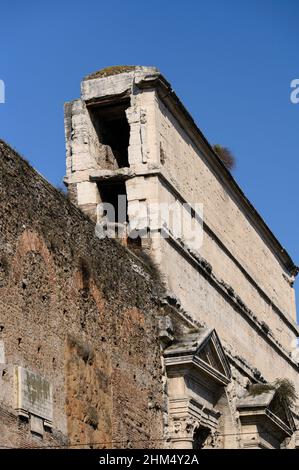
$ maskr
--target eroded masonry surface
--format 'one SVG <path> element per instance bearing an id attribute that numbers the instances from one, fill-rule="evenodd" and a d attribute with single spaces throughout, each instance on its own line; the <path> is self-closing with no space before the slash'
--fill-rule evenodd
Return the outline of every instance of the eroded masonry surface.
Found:
<path id="1" fill-rule="evenodd" d="M 67 195 L 51 186 L 5 143 L 0 141 L 1 186 L 0 331 L 0 446 L 19 447 L 41 446 L 205 448 L 297 448 L 298 406 L 293 388 L 299 392 L 296 311 L 293 283 L 298 269 L 250 203 L 194 122 L 165 79 L 155 67 L 109 67 L 82 80 L 80 98 L 65 104 L 66 176 Z M 159 217 L 159 204 L 174 205 L 182 210 L 182 232 L 177 236 L 169 223 Z M 97 229 L 105 225 L 116 238 L 100 238 Z M 113 210 L 107 215 L 101 208 L 101 203 L 109 203 Z M 203 213 L 198 212 L 198 202 L 203 206 Z"/>

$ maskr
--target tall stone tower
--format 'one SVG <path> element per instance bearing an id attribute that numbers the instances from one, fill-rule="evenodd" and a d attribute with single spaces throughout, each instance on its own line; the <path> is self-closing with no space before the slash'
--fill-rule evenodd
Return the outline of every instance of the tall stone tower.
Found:
<path id="1" fill-rule="evenodd" d="M 108 68 L 87 76 L 81 83 L 81 97 L 65 105 L 65 119 L 67 158 L 67 171 L 65 180 L 71 199 L 100 226 L 104 219 L 103 203 L 107 203 L 114 208 L 115 220 L 105 220 L 105 224 L 116 227 L 116 233 L 129 248 L 137 245 L 151 256 L 160 272 L 168 293 L 169 302 L 205 329 L 201 341 L 190 337 L 165 349 L 165 362 L 170 380 L 170 409 L 176 423 L 182 415 L 198 419 L 199 409 L 210 410 L 205 418 L 206 428 L 214 428 L 218 415 L 213 406 L 215 382 L 226 388 L 231 376 L 224 354 L 229 358 L 235 374 L 243 388 L 247 380 L 271 383 L 286 378 L 293 382 L 299 392 L 296 311 L 293 283 L 298 269 L 250 202 L 219 158 L 169 84 L 155 67 L 123 66 Z M 274 395 L 262 396 L 240 395 L 231 404 L 224 400 L 223 409 L 231 406 L 240 418 L 241 434 L 244 446 L 277 447 L 287 437 L 293 436 L 292 426 L 286 417 L 269 416 L 269 408 Z M 214 391 L 208 400 L 204 392 L 191 390 L 175 381 L 180 376 L 179 367 L 202 343 L 210 345 L 205 357 L 221 376 L 210 374 L 205 386 Z M 176 433 L 183 448 L 189 441 L 186 431 Z M 267 437 L 259 434 L 259 425 L 267 430 Z M 190 405 L 191 395 L 197 404 L 196 410 Z M 125 201 L 120 211 L 119 198 Z"/>

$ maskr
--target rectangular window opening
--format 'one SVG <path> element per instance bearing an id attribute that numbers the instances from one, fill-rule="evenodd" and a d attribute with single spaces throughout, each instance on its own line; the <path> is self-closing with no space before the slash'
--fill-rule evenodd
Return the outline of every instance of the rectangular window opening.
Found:
<path id="1" fill-rule="evenodd" d="M 94 128 L 98 137 L 98 151 L 97 160 L 101 169 L 115 169 L 129 167 L 128 155 L 128 151 L 130 132 L 130 127 L 128 123 L 125 111 L 130 105 L 129 101 L 127 100 L 121 102 L 108 103 L 94 105 L 89 107 L 89 111 Z"/>
<path id="2" fill-rule="evenodd" d="M 123 224 L 128 222 L 127 199 L 126 187 L 124 181 L 120 181 L 116 182 L 112 182 L 102 183 L 98 184 L 100 196 L 102 203 L 108 203 L 112 205 L 114 211 L 110 212 L 108 210 L 107 217 L 109 222 Z"/>

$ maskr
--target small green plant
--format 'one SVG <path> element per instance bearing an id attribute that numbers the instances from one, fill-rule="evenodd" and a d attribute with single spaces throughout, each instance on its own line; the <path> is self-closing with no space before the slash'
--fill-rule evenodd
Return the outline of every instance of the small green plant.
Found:
<path id="1" fill-rule="evenodd" d="M 236 164 L 235 158 L 229 148 L 221 146 L 222 145 L 216 144 L 213 147 L 213 149 L 217 154 L 221 160 L 228 170 L 232 170 L 235 168 Z"/>
<path id="2" fill-rule="evenodd" d="M 3 253 L 0 257 L 0 270 L 3 270 L 6 275 L 8 274 L 9 270 L 9 263 L 7 258 Z"/>
<path id="3" fill-rule="evenodd" d="M 68 341 L 71 348 L 75 348 L 79 357 L 86 363 L 92 364 L 95 356 L 93 348 L 88 344 L 78 339 L 73 336 L 69 336 Z"/>
<path id="4" fill-rule="evenodd" d="M 88 291 L 89 289 L 89 283 L 91 276 L 91 270 L 90 263 L 88 259 L 83 257 L 80 257 L 78 261 L 78 266 L 80 271 L 82 275 L 83 284 L 83 288 Z"/>
<path id="5" fill-rule="evenodd" d="M 68 199 L 68 194 L 65 188 L 63 187 L 58 185 L 56 188 L 59 193 L 65 198 Z"/>
<path id="6" fill-rule="evenodd" d="M 4 286 L 6 282 L 6 278 L 8 277 L 9 271 L 9 263 L 7 257 L 3 254 L 1 254 L 0 259 L 0 287 L 2 287 Z"/>
<path id="7" fill-rule="evenodd" d="M 87 418 L 86 422 L 94 429 L 97 429 L 98 427 L 99 421 L 98 414 L 96 408 L 90 405 L 87 410 Z"/>
<path id="8" fill-rule="evenodd" d="M 277 378 L 273 383 L 259 384 L 255 384 L 250 386 L 249 391 L 250 395 L 256 396 L 269 391 L 275 390 L 275 394 L 279 400 L 284 401 L 288 406 L 292 407 L 298 398 L 294 384 L 288 379 Z"/>
<path id="9" fill-rule="evenodd" d="M 287 379 L 277 379 L 275 382 L 276 393 L 279 398 L 284 400 L 288 406 L 290 406 L 294 405 L 298 397 L 296 391 L 294 384 L 289 380 Z"/>

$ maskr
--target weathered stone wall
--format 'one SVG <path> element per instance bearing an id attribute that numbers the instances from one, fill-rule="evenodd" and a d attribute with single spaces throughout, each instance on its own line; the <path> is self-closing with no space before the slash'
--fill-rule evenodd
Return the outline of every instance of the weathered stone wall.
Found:
<path id="1" fill-rule="evenodd" d="M 295 325 L 296 317 L 294 291 L 291 281 L 292 277 L 261 235 L 252 220 L 239 206 L 232 191 L 227 188 L 211 168 L 204 154 L 197 148 L 171 113 L 150 89 L 137 96 L 151 124 L 147 129 L 147 139 L 153 139 L 153 104 L 156 104 L 155 112 L 156 138 L 147 167 L 149 172 L 156 166 L 161 176 L 157 194 L 155 177 L 147 178 L 139 184 L 138 179 L 127 182 L 127 188 L 134 187 L 134 198 L 140 200 L 144 197 L 149 203 L 162 202 L 186 201 L 191 204 L 202 202 L 204 218 L 203 243 L 200 249 L 200 255 L 207 261 L 212 272 L 212 281 L 204 276 L 191 256 L 186 256 L 180 248 L 164 240 L 152 240 L 152 252 L 163 276 L 165 283 L 184 309 L 193 317 L 211 327 L 215 327 L 229 348 L 260 370 L 266 379 L 270 381 L 278 377 L 290 377 L 298 389 L 298 367 L 290 356 L 296 347 L 297 330 Z M 160 163 L 157 159 L 156 148 L 160 148 Z"/>
<path id="2" fill-rule="evenodd" d="M 129 217 L 131 221 L 141 214 L 141 207 L 159 202 L 171 205 L 175 202 L 203 205 L 203 242 L 199 250 L 200 256 L 209 263 L 213 275 L 225 290 L 224 295 L 204 278 L 190 257 L 184 255 L 181 250 L 164 240 L 152 239 L 151 251 L 167 286 L 186 311 L 196 319 L 216 328 L 234 350 L 262 371 L 267 378 L 272 377 L 291 374 L 299 389 L 296 366 L 289 361 L 289 353 L 295 350 L 297 333 L 294 291 L 291 281 L 292 277 L 261 235 L 252 220 L 239 206 L 233 192 L 228 190 L 220 178 L 211 168 L 202 151 L 196 147 L 182 127 L 153 90 L 149 89 L 132 96 L 132 100 L 143 110 L 147 126 L 145 142 L 150 142 L 147 160 L 142 169 L 149 174 L 145 177 L 136 177 L 126 182 L 129 204 Z M 131 162 L 140 165 L 141 157 L 131 149 Z M 152 219 L 148 222 L 152 229 L 157 226 L 156 214 L 151 211 Z M 183 232 L 180 237 L 191 247 Z M 152 171 L 157 171 L 159 176 L 153 176 Z M 232 306 L 230 297 L 236 300 Z M 141 171 L 138 165 L 136 172 Z"/>
<path id="3" fill-rule="evenodd" d="M 163 360 L 160 339 L 159 319 L 166 314 L 172 320 L 174 340 L 190 331 L 198 331 L 203 323 L 216 328 L 223 342 L 230 363 L 232 378 L 215 404 L 215 412 L 220 416 L 216 434 L 208 439 L 206 446 L 212 448 L 242 448 L 242 431 L 237 409 L 238 400 L 245 394 L 249 384 L 263 378 L 269 381 L 284 375 L 296 382 L 297 372 L 262 334 L 242 316 L 234 301 L 220 292 L 206 265 L 206 272 L 198 272 L 170 243 L 159 238 L 152 240 L 152 246 L 161 253 L 161 259 L 168 259 L 167 268 L 176 273 L 180 262 L 180 276 L 172 276 L 173 288 L 188 308 L 191 296 L 196 300 L 199 309 L 193 312 L 190 303 L 191 318 L 170 299 L 166 300 L 158 275 L 145 255 L 141 259 L 112 239 L 98 240 L 94 235 L 94 224 L 61 193 L 53 188 L 10 148 L 0 140 L 1 201 L 0 219 L 0 447 L 135 447 L 170 447 L 173 434 L 168 398 L 172 392 Z M 21 416 L 16 408 L 16 365 L 43 377 L 52 387 L 53 403 L 52 429 L 45 427 L 41 438 L 26 416 Z M 158 179 L 153 177 L 154 194 L 158 195 Z M 191 285 L 186 290 L 185 281 Z"/>
<path id="4" fill-rule="evenodd" d="M 292 323 L 292 320 L 286 311 L 279 310 L 273 299 L 271 299 L 257 282 L 256 278 L 252 277 L 239 260 L 231 256 L 227 249 L 226 245 L 219 245 L 224 242 L 216 238 L 204 228 L 203 231 L 198 225 L 198 232 L 202 234 L 202 243 L 198 251 L 200 256 L 209 262 L 216 277 L 220 280 L 224 281 L 228 286 L 232 287 L 236 295 L 240 297 L 246 306 L 250 308 L 259 320 L 265 322 L 270 328 L 278 340 L 283 344 L 286 349 L 290 350 L 294 344 L 294 339 L 296 335 L 296 330 L 289 328 L 289 323 L 285 321 L 285 315 Z M 175 278 L 179 278 L 176 281 L 187 294 L 189 288 L 197 290 L 197 285 L 195 281 L 196 273 L 191 274 L 192 282 L 189 275 L 183 279 L 179 271 L 173 271 L 173 266 L 166 267 L 171 261 L 168 254 L 165 254 L 162 262 L 162 271 L 167 273 L 167 281 L 174 286 Z M 161 184 L 159 188 L 159 200 L 171 204 L 175 201 L 175 196 L 165 185 Z M 197 311 L 198 305 L 197 300 L 195 296 L 188 296 L 189 300 L 185 308 L 191 312 Z M 204 204 L 203 207 L 203 219 L 205 223 L 211 216 Z M 289 291 L 289 287 L 281 275 L 283 281 L 287 291 Z M 173 292 L 179 297 L 179 292 L 172 287 Z M 187 246 L 193 247 L 187 240 Z"/>
<path id="5" fill-rule="evenodd" d="M 189 261 L 176 247 L 167 240 L 161 240 L 162 270 L 170 281 L 169 287 L 184 308 L 196 320 L 216 329 L 223 342 L 234 355 L 239 356 L 261 372 L 267 381 L 272 381 L 279 377 L 288 377 L 293 381 L 299 392 L 298 373 L 298 365 L 288 356 L 288 349 L 284 350 L 270 333 L 266 334 L 257 318 L 253 318 L 243 310 L 239 302 L 217 283 L 215 278 Z M 279 339 L 283 338 L 290 346 L 292 337 L 280 335 Z"/>
<path id="6" fill-rule="evenodd" d="M 78 99 L 71 103 L 66 103 L 65 108 L 66 149 L 66 170 L 68 178 L 68 187 L 70 199 L 84 209 L 84 211 L 93 217 L 96 204 L 101 200 L 95 183 L 89 181 L 89 172 L 97 167 L 96 156 L 99 151 L 99 144 L 97 136 L 89 114 L 84 101 Z"/>
<path id="7" fill-rule="evenodd" d="M 51 186 L 1 140 L 0 147 L 1 202 L 0 209 L 1 258 L 0 297 L 0 339 L 4 345 L 5 357 L 1 353 L 0 402 L 0 446 L 15 447 L 61 445 L 78 445 L 110 447 L 157 447 L 163 436 L 161 362 L 156 320 L 159 309 L 156 283 L 151 279 L 150 268 L 113 240 L 99 240 L 94 237 L 94 224 L 62 194 Z M 17 416 L 14 369 L 17 365 L 41 375 L 53 386 L 53 428 L 45 430 L 43 439 L 30 433 L 28 420 Z"/>
<path id="8" fill-rule="evenodd" d="M 183 250 L 195 247 L 188 242 L 188 233 L 184 233 L 185 225 L 179 237 L 185 244 L 185 248 L 180 247 L 180 241 L 170 243 L 152 232 L 150 240 L 143 240 L 143 247 L 150 252 L 158 266 L 165 284 L 181 305 L 193 318 L 217 329 L 230 347 L 256 367 L 261 369 L 267 379 L 290 374 L 297 380 L 296 365 L 289 356 L 295 350 L 297 334 L 293 276 L 269 241 L 271 234 L 264 237 L 260 221 L 249 208 L 249 201 L 244 209 L 240 202 L 240 194 L 233 184 L 229 186 L 220 167 L 217 172 L 211 163 L 203 137 L 200 145 L 190 138 L 192 124 L 178 103 L 176 108 L 167 97 L 173 93 L 170 87 L 161 91 L 158 81 L 160 76 L 154 68 L 141 70 L 138 66 L 134 71 L 83 81 L 81 89 L 81 107 L 88 121 L 87 107 L 97 101 L 124 96 L 130 97 L 130 105 L 126 112 L 130 128 L 129 165 L 133 176 L 126 181 L 128 204 L 128 216 L 130 223 L 138 221 L 139 227 L 149 226 L 153 229 L 161 228 L 159 217 L 159 208 L 153 211 L 153 203 L 203 204 L 203 242 L 198 251 L 197 259 Z M 67 172 L 68 182 L 75 181 L 84 174 L 86 178 L 94 171 L 100 175 L 101 169 L 90 171 L 88 158 L 94 154 L 93 131 L 89 131 L 87 126 L 83 134 L 77 125 L 78 132 L 85 147 L 79 167 Z M 84 203 L 95 200 L 89 186 L 84 200 L 78 196 L 77 203 L 85 210 Z M 200 263 L 207 263 L 211 272 L 207 278 L 200 270 Z M 67 141 L 73 146 L 76 142 L 67 125 Z M 73 153 L 68 155 L 68 161 L 77 163 Z M 83 160 L 88 155 L 86 167 Z M 72 104 L 77 107 L 77 100 Z"/>
<path id="9" fill-rule="evenodd" d="M 287 315 L 296 320 L 296 313 L 294 299 L 294 291 L 283 275 L 290 277 L 289 274 L 281 264 L 255 228 L 253 224 L 240 208 L 233 195 L 223 184 L 218 176 L 211 170 L 203 152 L 197 148 L 160 99 L 156 100 L 157 106 L 157 130 L 164 157 L 164 163 L 163 167 L 169 179 L 184 199 L 190 203 L 202 203 L 204 207 L 204 219 L 209 226 L 233 256 L 264 291 L 273 302 Z M 202 249 L 202 253 L 215 268 L 219 276 L 238 291 L 244 292 L 248 297 L 252 308 L 262 310 L 264 301 L 253 294 L 253 289 L 248 280 L 244 281 L 244 277 L 235 263 L 227 259 L 227 255 L 220 246 L 210 240 L 209 235 L 205 233 L 204 243 Z M 275 316 L 268 307 L 268 320 L 275 325 Z"/>

